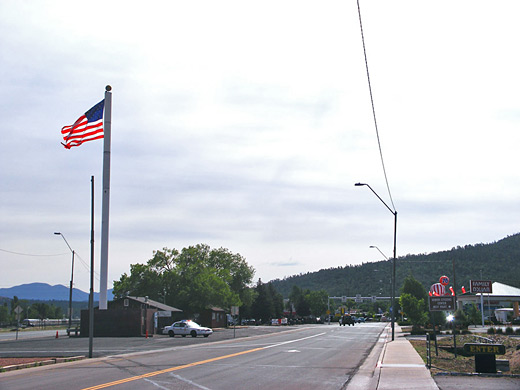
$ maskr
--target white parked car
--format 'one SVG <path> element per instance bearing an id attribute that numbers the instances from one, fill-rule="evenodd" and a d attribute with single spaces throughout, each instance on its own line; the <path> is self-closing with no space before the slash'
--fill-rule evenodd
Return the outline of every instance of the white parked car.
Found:
<path id="1" fill-rule="evenodd" d="M 170 326 L 166 326 L 163 330 L 163 334 L 168 334 L 170 337 L 174 337 L 176 335 L 180 335 L 184 337 L 187 335 L 191 335 L 192 337 L 196 337 L 200 335 L 207 337 L 213 333 L 212 329 L 205 327 L 203 327 L 196 323 L 190 320 L 183 320 L 174 323 Z"/>

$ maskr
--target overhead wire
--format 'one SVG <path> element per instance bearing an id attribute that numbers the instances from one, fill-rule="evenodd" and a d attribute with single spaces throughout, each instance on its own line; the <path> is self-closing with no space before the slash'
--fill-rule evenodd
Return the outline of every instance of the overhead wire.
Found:
<path id="1" fill-rule="evenodd" d="M 394 212 L 397 211 L 396 210 L 391 193 L 387 175 L 383 157 L 382 149 L 380 139 L 377 122 L 375 108 L 374 100 L 371 85 L 370 74 L 368 64 L 364 34 L 360 6 L 360 2 L 361 1 L 357 0 L 358 13 L 364 56 L 368 84 L 371 103 L 372 111 L 377 139 L 382 167 L 387 188 L 390 199 Z"/>
<path id="2" fill-rule="evenodd" d="M 68 255 L 68 253 L 48 254 L 33 254 L 17 252 L 3 249 L 0 248 L 0 251 L 3 252 L 21 256 L 38 257 L 51 257 Z M 84 268 L 89 272 L 90 272 L 90 265 L 77 253 L 79 252 L 74 251 L 75 257 L 79 259 Z M 99 281 L 100 276 L 98 272 L 94 270 L 94 273 L 97 281 Z"/>
<path id="3" fill-rule="evenodd" d="M 0 251 L 12 254 L 24 256 L 39 257 L 45 257 L 60 256 L 65 255 L 68 253 L 50 254 L 32 254 L 16 252 L 3 249 L 0 249 Z"/>

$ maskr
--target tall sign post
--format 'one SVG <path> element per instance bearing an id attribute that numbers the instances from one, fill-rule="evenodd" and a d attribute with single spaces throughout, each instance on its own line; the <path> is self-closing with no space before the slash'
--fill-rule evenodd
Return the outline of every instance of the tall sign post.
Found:
<path id="1" fill-rule="evenodd" d="M 231 306 L 231 314 L 233 318 L 234 331 L 233 333 L 235 338 L 236 327 L 236 323 L 238 319 L 239 311 L 239 306 Z"/>

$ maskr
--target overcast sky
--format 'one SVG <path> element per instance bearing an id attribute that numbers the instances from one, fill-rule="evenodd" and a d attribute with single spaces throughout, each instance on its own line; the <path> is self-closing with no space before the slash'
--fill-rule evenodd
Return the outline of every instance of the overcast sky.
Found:
<path id="1" fill-rule="evenodd" d="M 390 258 L 393 246 L 393 216 L 367 187 L 354 187 L 355 182 L 366 182 L 392 207 L 382 168 L 370 102 L 356 1 L 150 1 L 88 1 L 0 1 L 0 130 L 0 288 L 37 281 L 68 286 L 71 269 L 70 252 L 62 238 L 52 233 L 61 231 L 78 255 L 74 286 L 89 291 L 90 177 L 96 176 L 96 266 L 99 270 L 103 141 L 93 141 L 67 151 L 61 144 L 61 127 L 70 124 L 103 98 L 106 84 L 113 87 L 109 269 L 109 286 L 135 263 L 144 263 L 163 247 L 180 249 L 200 243 L 226 248 L 245 257 L 263 281 L 328 268 L 381 260 L 381 254 L 368 246 L 375 245 Z M 381 145 L 393 203 L 398 213 L 397 256 L 446 250 L 459 245 L 489 243 L 519 232 L 520 58 L 518 50 L 520 3 L 516 1 L 391 1 L 361 0 L 361 10 Z"/>

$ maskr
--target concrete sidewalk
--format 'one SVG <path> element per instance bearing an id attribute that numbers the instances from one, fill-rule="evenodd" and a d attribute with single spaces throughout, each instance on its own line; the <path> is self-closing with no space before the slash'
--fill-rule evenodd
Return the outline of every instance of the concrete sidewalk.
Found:
<path id="1" fill-rule="evenodd" d="M 404 336 L 400 327 L 395 323 L 395 328 L 394 341 L 391 341 L 391 330 L 390 326 L 386 327 L 376 345 L 361 367 L 347 385 L 347 390 L 362 389 L 371 389 L 384 390 L 397 389 L 401 390 L 406 389 L 437 390 L 439 389 L 423 361 L 411 344 Z"/>

